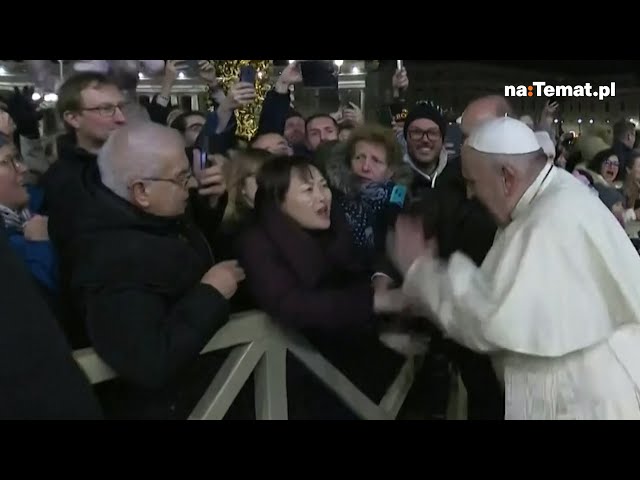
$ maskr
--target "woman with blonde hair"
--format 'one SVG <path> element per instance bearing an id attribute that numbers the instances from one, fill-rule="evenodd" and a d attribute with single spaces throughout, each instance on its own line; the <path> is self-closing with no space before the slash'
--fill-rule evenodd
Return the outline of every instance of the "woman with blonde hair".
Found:
<path id="1" fill-rule="evenodd" d="M 240 235 L 253 220 L 253 213 L 256 190 L 256 176 L 263 164 L 272 157 L 271 153 L 261 150 L 255 149 L 229 151 L 229 160 L 224 163 L 223 172 L 227 184 L 228 200 L 223 219 L 213 241 L 214 254 L 217 261 L 236 259 L 238 254 L 236 246 Z M 236 294 L 231 301 L 232 311 L 237 312 L 252 308 L 254 303 L 241 283 Z"/>
<path id="2" fill-rule="evenodd" d="M 231 151 L 229 155 L 230 159 L 225 165 L 223 171 L 227 183 L 228 201 L 224 216 L 223 223 L 236 222 L 242 222 L 253 209 L 257 187 L 256 182 L 256 176 L 260 168 L 272 155 L 267 151 L 256 149 L 241 150 Z"/>
<path id="3" fill-rule="evenodd" d="M 365 125 L 354 129 L 345 145 L 335 147 L 325 161 L 326 168 L 331 186 L 336 192 L 336 200 L 345 213 L 353 235 L 353 242 L 361 253 L 370 260 L 383 251 L 387 227 L 388 212 L 395 208 L 401 208 L 405 189 L 401 186 L 408 184 L 411 178 L 410 168 L 402 162 L 402 150 L 392 130 L 378 125 Z"/>

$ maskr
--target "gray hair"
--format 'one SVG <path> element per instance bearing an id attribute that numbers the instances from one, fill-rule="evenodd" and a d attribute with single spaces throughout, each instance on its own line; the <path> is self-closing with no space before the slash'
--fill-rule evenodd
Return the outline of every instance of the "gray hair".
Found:
<path id="1" fill-rule="evenodd" d="M 141 122 L 125 126 L 112 133 L 99 152 L 97 162 L 103 184 L 119 197 L 129 200 L 131 195 L 130 188 L 133 182 L 140 179 L 157 176 L 163 167 L 162 157 L 167 146 L 176 146 L 176 142 L 183 143 L 179 133 L 167 127 L 152 123 Z"/>

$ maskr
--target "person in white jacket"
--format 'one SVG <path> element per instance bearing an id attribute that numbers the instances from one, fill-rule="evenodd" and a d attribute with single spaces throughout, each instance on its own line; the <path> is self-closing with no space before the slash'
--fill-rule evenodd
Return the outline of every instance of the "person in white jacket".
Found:
<path id="1" fill-rule="evenodd" d="M 456 253 L 445 263 L 437 259 L 433 240 L 425 239 L 418 221 L 407 218 L 399 219 L 390 250 L 396 265 L 405 274 L 403 292 L 415 308 L 437 324 L 450 337 L 468 348 L 493 355 L 496 371 L 505 384 L 505 419 L 640 419 L 640 258 L 620 225 L 598 198 L 590 194 L 578 180 L 548 161 L 532 130 L 520 121 L 506 117 L 487 121 L 474 130 L 463 148 L 462 166 L 469 193 L 483 202 L 500 225 L 493 245 L 480 268 L 462 253 Z"/>

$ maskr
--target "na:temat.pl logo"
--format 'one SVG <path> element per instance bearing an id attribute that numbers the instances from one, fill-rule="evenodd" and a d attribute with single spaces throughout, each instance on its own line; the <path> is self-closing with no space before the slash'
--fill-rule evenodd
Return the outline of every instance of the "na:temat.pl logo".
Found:
<path id="1" fill-rule="evenodd" d="M 611 82 L 610 86 L 602 85 L 595 88 L 588 82 L 583 85 L 567 86 L 559 86 L 547 85 L 546 82 L 532 82 L 532 85 L 528 86 L 521 85 L 517 86 L 510 85 L 505 87 L 505 97 L 530 97 L 534 96 L 557 97 L 596 97 L 600 100 L 609 97 L 615 97 L 615 82 Z"/>

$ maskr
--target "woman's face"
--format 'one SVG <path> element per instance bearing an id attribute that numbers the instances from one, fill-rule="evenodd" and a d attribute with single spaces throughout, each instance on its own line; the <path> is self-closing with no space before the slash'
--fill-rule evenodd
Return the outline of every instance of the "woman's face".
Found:
<path id="1" fill-rule="evenodd" d="M 611 155 L 604 161 L 600 169 L 600 173 L 605 180 L 610 183 L 613 183 L 618 174 L 619 168 L 619 161 L 617 155 Z"/>
<path id="2" fill-rule="evenodd" d="M 391 171 L 388 164 L 387 151 L 383 145 L 366 141 L 360 141 L 355 144 L 353 157 L 351 159 L 351 170 L 362 179 L 369 182 L 376 182 L 380 183 L 388 180 L 391 176 Z"/>
<path id="3" fill-rule="evenodd" d="M 331 224 L 330 216 L 332 196 L 326 180 L 316 167 L 310 166 L 308 170 L 303 172 L 297 169 L 292 169 L 289 187 L 282 205 L 282 211 L 290 217 L 304 229 L 315 230 L 327 230 Z"/>
<path id="4" fill-rule="evenodd" d="M 255 204 L 255 198 L 257 190 L 256 175 L 254 173 L 245 178 L 242 184 L 241 191 L 242 197 L 247 206 L 253 209 Z"/>
<path id="5" fill-rule="evenodd" d="M 19 155 L 14 145 L 6 145 L 0 148 L 0 204 L 15 210 L 23 208 L 28 204 L 29 198 L 28 192 L 24 186 L 24 173 L 26 170 L 22 163 L 19 162 Z"/>

